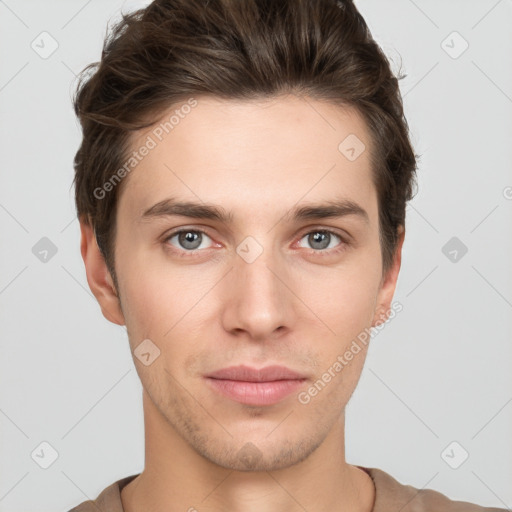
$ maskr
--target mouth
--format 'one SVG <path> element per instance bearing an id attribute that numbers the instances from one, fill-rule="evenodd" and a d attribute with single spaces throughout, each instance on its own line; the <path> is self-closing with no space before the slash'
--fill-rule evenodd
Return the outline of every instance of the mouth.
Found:
<path id="1" fill-rule="evenodd" d="M 307 377 L 295 371 L 283 366 L 271 366 L 260 369 L 251 368 L 243 365 L 241 366 L 231 367 L 216 371 L 206 376 L 206 380 L 213 390 L 232 400 L 249 405 L 271 405 L 279 402 L 292 393 L 297 391 L 307 379 Z"/>

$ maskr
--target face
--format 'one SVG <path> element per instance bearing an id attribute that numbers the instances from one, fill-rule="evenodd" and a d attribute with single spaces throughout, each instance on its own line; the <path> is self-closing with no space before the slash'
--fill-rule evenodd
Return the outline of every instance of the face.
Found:
<path id="1" fill-rule="evenodd" d="M 134 149 L 142 147 L 150 136 L 156 143 L 125 180 L 118 204 L 115 262 L 122 313 L 115 313 L 105 300 L 102 312 L 112 321 L 126 324 L 132 352 L 145 352 L 145 364 L 137 357 L 133 358 L 145 392 L 152 403 L 151 413 L 162 419 L 201 456 L 225 468 L 244 470 L 250 458 L 253 470 L 281 469 L 305 459 L 339 426 L 346 405 L 359 379 L 368 347 L 364 345 L 341 370 L 333 369 L 360 333 L 383 320 L 392 300 L 398 268 L 383 276 L 379 238 L 377 195 L 370 172 L 371 139 L 358 112 L 315 100 L 291 96 L 262 101 L 232 101 L 204 97 L 168 132 L 154 131 L 161 121 L 132 140 Z M 298 373 L 302 380 L 246 384 L 208 378 L 214 371 L 240 365 L 258 369 L 272 365 L 284 366 Z"/>

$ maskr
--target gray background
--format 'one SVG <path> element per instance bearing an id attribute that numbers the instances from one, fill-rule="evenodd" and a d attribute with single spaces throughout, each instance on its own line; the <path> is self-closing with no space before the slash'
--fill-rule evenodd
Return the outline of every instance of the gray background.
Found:
<path id="1" fill-rule="evenodd" d="M 512 0 L 386 0 L 361 0 L 356 3 L 397 71 L 401 57 L 406 78 L 400 82 L 416 152 L 422 154 L 419 171 L 419 192 L 409 205 L 402 269 L 394 299 L 403 304 L 403 310 L 374 337 L 361 381 L 347 409 L 347 459 L 349 463 L 382 468 L 404 484 L 435 489 L 453 498 L 489 506 L 512 507 L 512 235 Z M 72 160 L 81 135 L 70 105 L 75 76 L 87 63 L 98 60 L 107 21 L 117 19 L 121 6 L 126 12 L 149 2 L 112 0 L 66 1 L 0 0 L 0 229 L 0 326 L 2 334 L 0 365 L 0 512 L 66 510 L 96 495 L 114 480 L 142 471 L 144 458 L 141 387 L 130 355 L 125 329 L 107 323 L 89 290 L 79 250 L 79 232 L 72 195 Z M 42 59 L 40 53 L 51 49 L 52 39 L 39 34 L 46 30 L 59 45 L 53 54 Z M 51 462 L 52 449 L 59 456 L 46 470 L 40 466 Z M 58 251 L 44 253 L 48 246 L 47 237 Z M 463 457 L 465 449 L 470 457 L 456 469 Z M 470 47 L 459 56 L 466 40 Z"/>

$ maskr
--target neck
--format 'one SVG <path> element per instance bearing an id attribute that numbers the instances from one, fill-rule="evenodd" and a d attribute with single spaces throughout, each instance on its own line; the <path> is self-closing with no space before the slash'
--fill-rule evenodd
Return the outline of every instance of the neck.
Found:
<path id="1" fill-rule="evenodd" d="M 143 396 L 145 427 L 145 470 L 121 491 L 124 512 L 133 512 L 141 510 L 175 512 L 220 512 L 225 510 L 251 512 L 305 512 L 329 512 L 346 510 L 368 512 L 372 510 L 375 497 L 375 488 L 370 476 L 360 469 L 345 462 L 344 427 L 344 414 L 320 445 L 306 458 L 288 467 L 267 471 L 239 471 L 219 466 L 196 451 L 178 434 L 159 412 L 145 392 Z M 249 443 L 246 450 L 250 453 Z"/>

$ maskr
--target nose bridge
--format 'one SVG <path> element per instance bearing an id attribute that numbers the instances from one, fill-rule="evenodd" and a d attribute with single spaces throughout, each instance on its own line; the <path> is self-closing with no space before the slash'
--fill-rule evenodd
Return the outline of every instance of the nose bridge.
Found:
<path id="1" fill-rule="evenodd" d="M 240 280 L 242 281 L 247 292 L 258 291 L 262 294 L 275 296 L 275 294 L 278 280 L 275 274 L 275 268 L 281 266 L 278 262 L 279 257 L 268 245 L 264 248 L 250 241 L 247 241 L 239 245 L 237 249 L 238 258 L 236 258 L 235 273 Z"/>
<path id="2" fill-rule="evenodd" d="M 285 285 L 287 278 L 282 254 L 274 250 L 271 240 L 273 236 L 269 235 L 265 239 L 248 236 L 236 247 L 236 254 L 234 258 L 234 267 L 229 279 L 229 293 L 231 300 L 227 302 L 229 311 L 226 311 L 226 329 L 242 329 L 248 331 L 253 337 L 268 337 L 279 327 L 289 327 L 293 320 L 293 296 Z"/>

